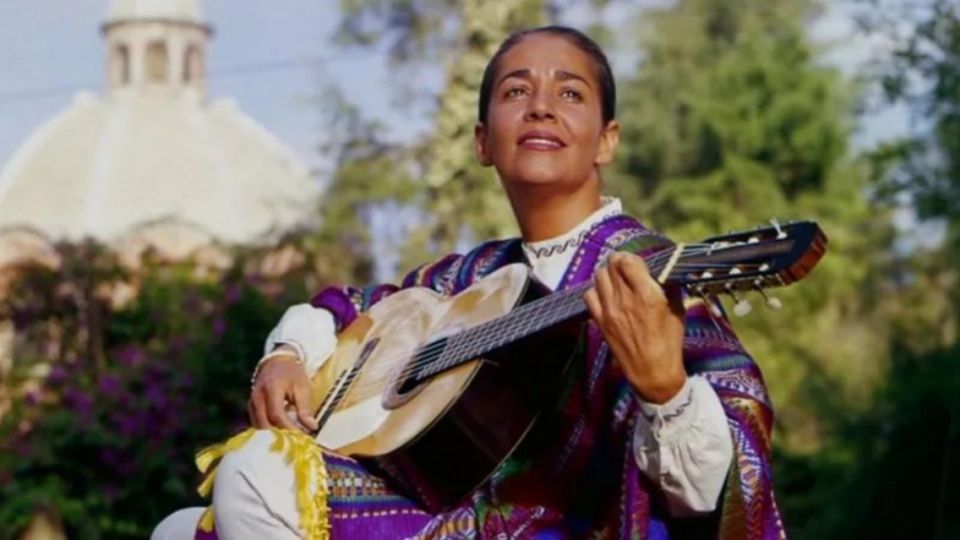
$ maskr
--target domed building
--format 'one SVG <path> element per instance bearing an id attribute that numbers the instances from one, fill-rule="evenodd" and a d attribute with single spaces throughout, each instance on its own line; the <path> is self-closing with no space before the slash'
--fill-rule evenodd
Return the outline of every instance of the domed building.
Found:
<path id="1" fill-rule="evenodd" d="M 81 92 L 65 110 L 39 127 L 15 153 L 0 174 L 0 253 L 4 236 L 38 233 L 54 241 L 93 238 L 122 250 L 151 246 L 174 256 L 187 254 L 197 247 L 213 243 L 236 244 L 265 244 L 291 228 L 312 221 L 319 189 L 305 166 L 277 139 L 228 99 L 208 100 L 205 91 L 208 49 L 213 30 L 203 20 L 198 0 L 113 0 L 101 29 L 106 43 L 106 90 L 102 96 Z"/>

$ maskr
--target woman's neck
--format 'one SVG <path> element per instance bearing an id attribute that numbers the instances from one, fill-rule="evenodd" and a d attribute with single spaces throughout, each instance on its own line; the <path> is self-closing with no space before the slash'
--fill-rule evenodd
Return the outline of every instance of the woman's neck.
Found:
<path id="1" fill-rule="evenodd" d="M 559 236 L 571 230 L 602 206 L 599 183 L 589 182 L 573 193 L 567 192 L 558 193 L 547 186 L 538 186 L 531 189 L 511 191 L 510 199 L 524 242 L 535 242 Z"/>

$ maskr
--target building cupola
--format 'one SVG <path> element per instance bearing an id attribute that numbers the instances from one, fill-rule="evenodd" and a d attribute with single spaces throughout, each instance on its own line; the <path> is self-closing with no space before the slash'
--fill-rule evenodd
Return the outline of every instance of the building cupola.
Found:
<path id="1" fill-rule="evenodd" d="M 204 22 L 198 0 L 114 0 L 102 25 L 107 47 L 106 77 L 108 94 L 157 88 L 184 91 L 203 95 L 205 90 L 208 43 L 212 33 L 211 27 Z"/>

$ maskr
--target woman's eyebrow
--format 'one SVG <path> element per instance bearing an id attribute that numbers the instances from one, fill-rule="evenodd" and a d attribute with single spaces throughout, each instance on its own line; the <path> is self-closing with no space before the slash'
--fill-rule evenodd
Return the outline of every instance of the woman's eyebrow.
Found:
<path id="1" fill-rule="evenodd" d="M 591 86 L 587 79 L 575 73 L 562 70 L 557 70 L 554 75 L 554 78 L 561 81 L 574 80 L 580 81 L 589 87 Z"/>
<path id="2" fill-rule="evenodd" d="M 531 71 L 525 68 L 523 69 L 519 69 L 512 71 L 501 77 L 497 84 L 498 86 L 505 80 L 509 78 L 522 78 L 529 79 L 531 76 Z"/>
<path id="3" fill-rule="evenodd" d="M 564 70 L 556 70 L 553 75 L 554 80 L 563 81 L 576 80 L 581 82 L 589 87 L 593 87 L 586 78 L 575 73 Z M 513 78 L 529 79 L 532 78 L 532 73 L 530 69 L 522 68 L 510 72 L 501 77 L 496 86 L 498 86 L 508 79 Z"/>

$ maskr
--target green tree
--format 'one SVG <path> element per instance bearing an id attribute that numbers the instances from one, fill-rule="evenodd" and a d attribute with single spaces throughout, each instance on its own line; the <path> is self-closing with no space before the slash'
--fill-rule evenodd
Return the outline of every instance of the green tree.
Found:
<path id="1" fill-rule="evenodd" d="M 422 225 L 413 231 L 404 250 L 404 267 L 415 265 L 439 253 L 451 251 L 464 239 L 498 237 L 516 233 L 511 212 L 493 171 L 480 166 L 474 157 L 473 136 L 481 75 L 486 64 L 500 42 L 512 32 L 525 27 L 544 24 L 557 14 L 559 7 L 542 0 L 515 0 L 493 3 L 476 0 L 431 0 L 400 2 L 384 2 L 380 0 L 346 0 L 341 5 L 345 15 L 340 34 L 348 44 L 368 46 L 386 44 L 396 65 L 403 66 L 426 62 L 445 65 L 444 89 L 437 95 L 432 133 L 415 145 L 421 175 L 416 182 L 422 196 L 420 203 L 424 218 Z"/>
<path id="2" fill-rule="evenodd" d="M 925 5 L 899 1 L 885 2 L 882 11 L 878 0 L 869 0 L 872 16 L 865 17 L 867 27 L 873 31 L 889 33 L 901 44 L 887 61 L 882 63 L 881 83 L 887 98 L 895 102 L 902 101 L 908 105 L 918 127 L 907 140 L 888 148 L 899 148 L 902 161 L 887 176 L 887 188 L 895 193 L 909 194 L 921 218 L 943 218 L 949 222 L 948 240 L 954 249 L 960 245 L 960 13 L 955 2 L 947 0 L 933 0 Z M 898 28 L 905 21 L 911 23 L 905 35 Z"/>
<path id="3" fill-rule="evenodd" d="M 619 115 L 623 130 L 619 167 L 608 178 L 611 189 L 623 196 L 627 207 L 680 240 L 691 241 L 726 230 L 748 228 L 770 220 L 814 219 L 820 223 L 830 240 L 827 256 L 807 280 L 793 288 L 773 292 L 784 300 L 785 308 L 778 314 L 759 308 L 734 326 L 763 369 L 777 412 L 777 449 L 807 459 L 817 455 L 838 429 L 834 419 L 869 407 L 875 388 L 885 374 L 888 330 L 874 300 L 883 284 L 881 270 L 892 237 L 886 210 L 869 203 L 870 168 L 850 154 L 849 142 L 858 89 L 820 61 L 805 27 L 818 13 L 818 4 L 808 0 L 681 0 L 670 7 L 644 13 L 640 30 L 642 60 L 636 75 L 623 85 Z M 806 522 L 802 506 L 809 501 L 799 494 L 780 492 L 788 524 L 796 528 Z M 774 462 L 781 471 L 794 462 L 785 459 Z"/>
<path id="4" fill-rule="evenodd" d="M 818 391 L 834 393 L 831 381 L 853 384 L 852 392 L 875 369 L 870 366 L 884 353 L 874 345 L 875 328 L 861 318 L 869 307 L 861 298 L 873 285 L 871 274 L 888 234 L 885 215 L 870 206 L 866 197 L 867 168 L 851 157 L 847 146 L 852 123 L 854 89 L 836 71 L 817 63 L 816 51 L 807 38 L 805 22 L 817 13 L 815 3 L 804 0 L 769 2 L 754 0 L 683 0 L 673 7 L 645 14 L 641 45 L 644 57 L 636 78 L 625 84 L 620 116 L 623 130 L 620 170 L 610 178 L 612 187 L 628 194 L 627 206 L 678 238 L 693 240 L 720 231 L 754 226 L 770 219 L 817 219 L 831 241 L 827 256 L 807 282 L 779 293 L 789 300 L 783 313 L 772 316 L 761 311 L 738 323 L 738 327 L 765 368 L 784 422 L 801 409 L 811 414 L 809 388 L 818 372 L 827 375 Z M 810 417 L 806 423 L 789 422 L 791 429 L 784 434 L 791 444 L 809 445 L 817 443 L 816 421 Z"/>

